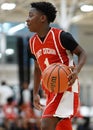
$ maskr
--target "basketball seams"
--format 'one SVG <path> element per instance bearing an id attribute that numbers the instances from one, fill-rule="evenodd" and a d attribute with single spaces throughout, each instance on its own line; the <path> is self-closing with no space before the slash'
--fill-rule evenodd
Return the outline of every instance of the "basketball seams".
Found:
<path id="1" fill-rule="evenodd" d="M 48 71 L 51 67 L 51 64 L 47 67 L 46 67 L 44 71 L 42 72 L 46 74 L 47 72 L 47 69 Z M 54 68 L 56 64 L 52 64 L 53 67 L 54 65 Z M 45 72 L 46 70 L 46 73 Z"/>
<path id="2" fill-rule="evenodd" d="M 50 66 L 46 67 L 42 74 L 42 76 L 46 75 L 48 70 L 52 67 L 51 66 L 50 64 Z M 52 66 L 54 66 L 54 68 L 56 64 L 53 64 Z"/>
<path id="3" fill-rule="evenodd" d="M 65 67 L 60 66 L 61 69 L 64 70 L 65 73 L 68 77 L 68 74 L 64 68 Z M 69 71 L 69 72 L 71 71 L 67 68 Z"/>
<path id="4" fill-rule="evenodd" d="M 69 68 L 69 67 L 64 64 L 60 63 L 54 63 L 52 64 L 51 64 L 47 67 L 49 68 L 46 68 L 43 72 L 42 76 L 44 76 L 43 79 L 43 83 L 45 83 L 46 88 L 51 92 L 57 93 L 64 92 L 66 90 L 67 90 L 68 83 L 66 82 L 68 82 L 68 78 L 67 77 L 71 72 Z M 63 77 L 63 79 L 60 78 Z"/>

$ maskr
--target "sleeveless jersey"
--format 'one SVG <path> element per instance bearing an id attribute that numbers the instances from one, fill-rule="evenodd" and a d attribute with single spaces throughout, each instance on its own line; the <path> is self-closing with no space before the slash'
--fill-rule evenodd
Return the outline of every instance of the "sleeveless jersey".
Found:
<path id="1" fill-rule="evenodd" d="M 42 71 L 50 64 L 58 62 L 65 64 L 69 66 L 69 65 L 73 65 L 73 61 L 71 52 L 68 50 L 67 50 L 63 47 L 61 42 L 60 41 L 60 34 L 62 30 L 55 28 L 51 28 L 43 42 L 40 39 L 36 33 L 30 40 L 30 47 L 31 51 L 35 56 L 37 60 L 41 70 Z"/>
<path id="2" fill-rule="evenodd" d="M 50 64 L 55 63 L 62 63 L 68 66 L 73 66 L 74 64 L 73 60 L 73 56 L 71 52 L 72 51 L 67 50 L 63 47 L 61 42 L 60 41 L 60 34 L 62 30 L 60 29 L 55 28 L 51 28 L 44 40 L 43 43 L 40 39 L 36 33 L 30 40 L 30 45 L 31 53 L 35 55 L 36 58 L 40 68 L 42 72 L 43 72 L 46 67 Z M 79 90 L 78 86 L 77 88 L 78 80 L 76 80 L 72 87 L 71 87 L 68 89 L 69 91 L 78 92 L 78 88 Z"/>

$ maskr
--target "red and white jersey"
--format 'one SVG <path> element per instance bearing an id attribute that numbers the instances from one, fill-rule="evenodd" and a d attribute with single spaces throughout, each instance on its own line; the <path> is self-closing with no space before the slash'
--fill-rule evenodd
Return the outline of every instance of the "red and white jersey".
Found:
<path id="1" fill-rule="evenodd" d="M 73 65 L 73 60 L 71 52 L 68 49 L 68 51 L 63 47 L 61 42 L 60 41 L 60 34 L 62 30 L 55 28 L 51 28 L 43 42 L 40 39 L 36 33 L 30 40 L 30 47 L 31 51 L 35 56 L 39 64 L 41 71 L 42 71 L 50 64 L 58 62 L 61 63 L 65 64 L 69 66 L 69 65 Z"/>
<path id="2" fill-rule="evenodd" d="M 45 71 L 44 70 L 49 64 L 56 63 L 62 63 L 68 66 L 72 66 L 74 65 L 73 60 L 73 53 L 72 55 L 71 51 L 68 50 L 63 47 L 61 42 L 60 39 L 60 34 L 62 31 L 61 29 L 53 28 L 51 28 L 44 40 L 43 43 L 40 39 L 36 33 L 30 40 L 30 45 L 31 53 L 33 53 L 34 54 L 36 58 L 38 63 L 41 70 L 41 71 Z M 70 91 L 77 92 L 78 94 L 78 89 L 77 84 L 78 82 L 77 79 L 73 86 L 68 89 L 68 91 Z"/>

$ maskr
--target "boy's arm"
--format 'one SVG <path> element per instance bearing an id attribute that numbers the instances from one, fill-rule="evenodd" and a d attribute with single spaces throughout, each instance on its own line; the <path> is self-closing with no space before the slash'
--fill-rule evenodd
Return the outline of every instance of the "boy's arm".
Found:
<path id="1" fill-rule="evenodd" d="M 85 63 L 87 55 L 86 57 L 86 53 L 83 48 L 79 45 L 74 49 L 73 53 L 77 55 L 78 57 L 78 63 L 76 67 L 71 67 L 72 72 L 69 76 L 68 78 L 69 80 L 69 86 L 73 84 L 75 81 L 79 72 L 80 72 L 82 68 Z"/>
<path id="2" fill-rule="evenodd" d="M 74 51 L 72 52 L 78 56 L 77 72 L 79 73 L 81 70 L 81 69 L 85 63 L 87 55 L 86 54 L 86 53 L 83 48 L 79 47 L 81 46 L 79 44 Z"/>
<path id="3" fill-rule="evenodd" d="M 39 93 L 38 95 L 40 85 L 41 77 L 41 73 L 40 69 L 36 60 L 35 59 L 35 63 L 34 74 L 34 82 L 33 95 L 33 103 L 35 108 L 39 110 L 44 109 L 41 107 L 43 107 L 40 103 L 40 98 Z"/>

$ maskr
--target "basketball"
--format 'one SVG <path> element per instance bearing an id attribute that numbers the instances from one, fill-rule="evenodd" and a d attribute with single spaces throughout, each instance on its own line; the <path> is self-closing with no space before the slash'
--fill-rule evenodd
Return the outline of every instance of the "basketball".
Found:
<path id="1" fill-rule="evenodd" d="M 66 91 L 68 88 L 68 80 L 67 76 L 71 73 L 71 71 L 68 66 L 65 65 L 61 63 L 54 63 L 50 65 L 43 71 L 42 76 L 42 82 L 46 89 L 50 91 L 50 92 L 59 93 Z"/>

